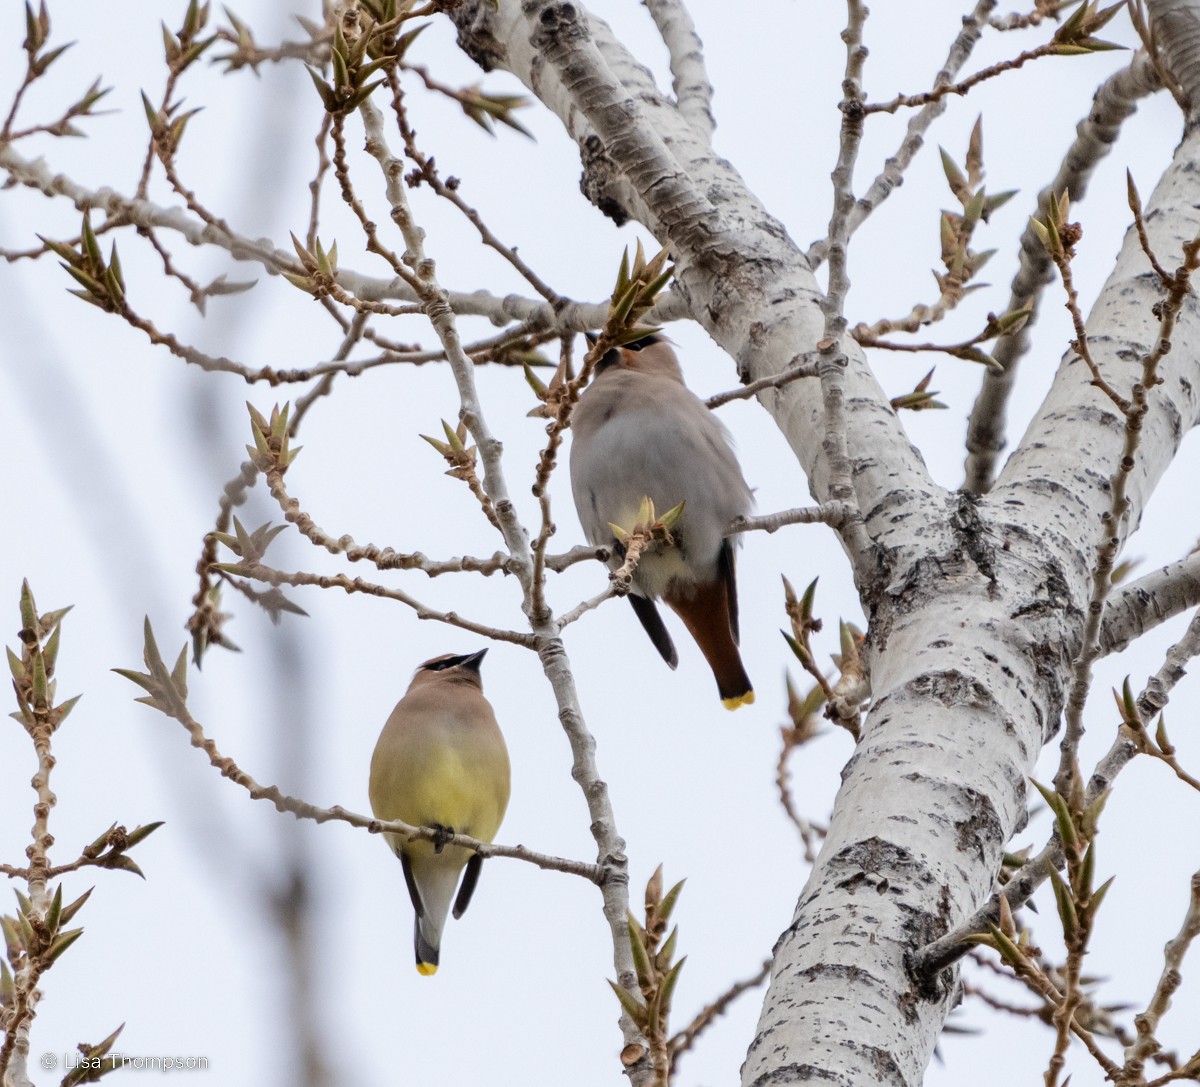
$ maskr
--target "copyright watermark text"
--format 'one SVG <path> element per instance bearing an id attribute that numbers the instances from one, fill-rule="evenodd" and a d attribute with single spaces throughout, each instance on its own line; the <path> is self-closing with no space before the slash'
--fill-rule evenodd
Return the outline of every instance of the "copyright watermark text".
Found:
<path id="1" fill-rule="evenodd" d="M 206 1056 L 154 1055 L 134 1055 L 118 1053 L 111 1053 L 101 1057 L 89 1057 L 76 1052 L 69 1052 L 62 1055 L 46 1052 L 41 1055 L 39 1062 L 42 1068 L 49 1069 L 61 1067 L 67 1070 L 79 1069 L 106 1072 L 116 1068 L 155 1071 L 162 1073 L 171 1072 L 209 1070 L 209 1060 Z"/>

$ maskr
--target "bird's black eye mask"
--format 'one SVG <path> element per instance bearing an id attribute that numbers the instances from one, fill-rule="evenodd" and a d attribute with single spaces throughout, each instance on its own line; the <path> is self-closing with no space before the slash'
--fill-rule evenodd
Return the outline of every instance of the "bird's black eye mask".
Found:
<path id="1" fill-rule="evenodd" d="M 662 338 L 656 334 L 650 334 L 619 348 L 610 349 L 596 365 L 594 371 L 597 376 L 618 363 L 620 359 L 620 352 L 624 350 L 639 352 L 646 348 L 658 343 L 662 342 Z"/>
<path id="2" fill-rule="evenodd" d="M 431 661 L 421 666 L 420 670 L 433 671 L 440 671 L 459 666 L 464 666 L 473 671 L 478 671 L 480 663 L 487 650 L 485 649 L 471 654 L 457 655 Z"/>
<path id="3" fill-rule="evenodd" d="M 594 374 L 598 376 L 607 370 L 618 364 L 620 356 L 619 350 L 614 348 L 609 350 L 596 364 L 594 370 Z"/>

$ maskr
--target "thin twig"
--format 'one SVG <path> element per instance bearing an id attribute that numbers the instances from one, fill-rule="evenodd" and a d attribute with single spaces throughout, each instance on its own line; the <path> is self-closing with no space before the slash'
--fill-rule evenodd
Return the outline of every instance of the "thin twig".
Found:
<path id="1" fill-rule="evenodd" d="M 903 107 L 923 106 L 940 100 L 948 95 L 962 96 L 979 84 L 1009 71 L 1018 69 L 1030 61 L 1049 55 L 1054 55 L 1058 50 L 1057 43 L 1049 42 L 1030 50 L 1024 51 L 1014 58 L 990 66 L 955 84 L 942 84 L 927 92 L 911 95 L 900 94 L 888 102 L 867 104 L 863 106 L 864 113 L 893 113 Z"/>
<path id="2" fill-rule="evenodd" d="M 1126 1049 L 1124 1067 L 1116 1082 L 1121 1087 L 1143 1081 L 1144 1063 L 1162 1049 L 1156 1032 L 1163 1017 L 1169 1009 L 1172 997 L 1182 983 L 1181 971 L 1183 960 L 1190 946 L 1200 935 L 1200 870 L 1191 876 L 1189 903 L 1184 919 L 1178 934 L 1165 945 L 1163 953 L 1163 969 L 1153 994 L 1145 1010 L 1134 1018 L 1137 1040 Z"/>
<path id="3" fill-rule="evenodd" d="M 1083 710 L 1091 684 L 1092 666 L 1100 655 L 1099 634 L 1104 605 L 1112 586 L 1112 570 L 1120 545 L 1120 526 L 1128 508 L 1127 487 L 1133 471 L 1144 420 L 1149 410 L 1149 391 L 1162 382 L 1158 375 L 1159 364 L 1171 349 L 1172 335 L 1178 315 L 1189 292 L 1192 273 L 1200 266 L 1200 239 L 1200 235 L 1184 245 L 1183 262 L 1171 278 L 1171 288 L 1156 310 L 1159 317 L 1159 328 L 1154 347 L 1141 358 L 1141 379 L 1133 384 L 1132 397 L 1123 413 L 1125 418 L 1123 447 L 1120 461 L 1113 475 L 1109 508 L 1101 515 L 1102 535 L 1096 549 L 1092 591 L 1078 655 L 1072 665 L 1072 675 L 1064 714 L 1065 724 L 1058 772 L 1055 777 L 1056 789 L 1065 796 L 1075 769 L 1078 747 L 1083 734 Z M 1093 385 L 1103 381 L 1091 362 L 1094 373 Z M 1055 251 L 1056 264 L 1069 247 Z M 1111 391 L 1110 396 L 1118 405 L 1124 400 Z M 1059 269 L 1070 267 L 1064 254 Z M 1068 286 L 1074 309 L 1074 291 Z M 1068 274 L 1064 273 L 1064 286 L 1068 285 Z"/>
<path id="4" fill-rule="evenodd" d="M 730 535 L 743 532 L 762 531 L 771 534 L 786 525 L 824 523 L 836 529 L 844 528 L 856 514 L 856 508 L 848 502 L 830 501 L 817 506 L 803 507 L 757 516 L 739 516 L 732 521 L 726 531 Z"/>
<path id="5" fill-rule="evenodd" d="M 932 124 L 946 109 L 947 102 L 945 98 L 926 104 L 910 117 L 903 139 L 894 154 L 886 159 L 883 169 L 853 207 L 847 225 L 847 238 L 851 237 L 873 212 L 902 182 L 906 171 L 925 142 L 926 133 Z M 973 11 L 962 19 L 962 26 L 949 51 L 945 63 L 933 80 L 933 86 L 937 87 L 950 82 L 965 65 L 980 37 L 990 15 L 996 6 L 996 0 L 977 0 Z M 828 237 L 812 244 L 804 255 L 814 270 L 827 258 L 830 245 Z"/>
<path id="6" fill-rule="evenodd" d="M 824 336 L 817 346 L 824 419 L 822 450 L 828 463 L 828 499 L 849 505 L 856 513 L 839 528 L 855 554 L 865 554 L 871 546 L 859 514 L 849 454 L 845 404 L 845 372 L 847 360 L 843 343 L 847 324 L 844 309 L 850 283 L 847 271 L 848 218 L 854 206 L 853 173 L 862 137 L 864 118 L 861 79 L 867 53 L 861 34 L 868 12 L 861 0 L 847 0 L 847 26 L 842 36 L 846 46 L 845 76 L 843 80 L 842 121 L 838 159 L 832 174 L 834 202 L 829 228 L 829 289 L 820 304 L 824 318 Z"/>
<path id="7" fill-rule="evenodd" d="M 702 44 L 685 3 L 680 0 L 646 0 L 646 5 L 664 43 L 667 48 L 677 109 L 706 140 L 711 140 L 715 125 L 712 109 L 713 89 L 709 81 Z"/>
<path id="8" fill-rule="evenodd" d="M 396 66 L 389 66 L 385 72 L 392 95 L 392 107 L 408 156 L 417 165 L 410 177 L 410 184 L 421 182 L 427 184 L 438 196 L 452 204 L 478 231 L 482 243 L 492 249 L 508 262 L 551 307 L 559 309 L 568 301 L 557 294 L 518 254 L 516 248 L 506 245 L 488 227 L 477 210 L 470 206 L 459 193 L 457 180 L 442 181 L 433 158 L 424 154 L 416 144 L 415 134 L 409 124 L 403 105 L 403 94 Z M 428 84 L 429 80 L 423 69 L 415 69 Z"/>
<path id="9" fill-rule="evenodd" d="M 366 149 L 382 170 L 391 219 L 404 237 L 407 257 L 418 276 L 417 294 L 444 349 L 459 391 L 462 421 L 475 440 L 485 471 L 485 486 L 492 502 L 523 593 L 523 605 L 535 633 L 531 637 L 558 703 L 559 717 L 572 750 L 572 775 L 583 793 L 604 877 L 600 882 L 604 915 L 609 928 L 618 983 L 632 996 L 637 993 L 636 973 L 628 936 L 628 863 L 623 839 L 619 835 L 606 783 L 601 778 L 595 756 L 595 741 L 586 726 L 564 646 L 551 615 L 537 615 L 532 611 L 533 565 L 528 534 L 509 495 L 501 455 L 501 446 L 487 425 L 479 399 L 473 366 L 462 350 L 448 294 L 436 279 L 434 262 L 425 255 L 423 235 L 413 220 L 403 179 L 403 163 L 391 154 L 384 133 L 382 116 L 368 98 L 359 108 L 367 134 Z M 624 1045 L 643 1045 L 639 1030 L 628 1013 L 622 1012 L 620 1023 Z"/>
<path id="10" fill-rule="evenodd" d="M 190 735 L 192 746 L 204 751 L 211 765 L 227 778 L 247 791 L 253 800 L 267 800 L 279 811 L 319 823 L 338 821 L 364 829 L 373 834 L 390 833 L 417 840 L 438 841 L 468 849 L 484 857 L 505 857 L 524 861 L 543 869 L 581 876 L 596 884 L 602 884 L 604 874 L 599 865 L 534 852 L 521 845 L 511 846 L 486 842 L 461 834 L 446 835 L 444 828 L 418 827 L 399 821 L 385 821 L 348 811 L 339 805 L 323 808 L 282 792 L 278 787 L 261 785 L 230 757 L 221 754 L 214 741 L 208 738 L 201 723 L 195 720 L 177 691 L 160 689 L 155 707 L 183 725 Z"/>
<path id="11" fill-rule="evenodd" d="M 489 626 L 463 617 L 454 611 L 444 612 L 429 608 L 402 590 L 389 588 L 345 575 L 321 575 L 304 572 L 287 572 L 278 570 L 257 562 L 221 564 L 220 573 L 245 577 L 274 586 L 316 586 L 324 589 L 339 588 L 350 594 L 359 593 L 397 601 L 411 608 L 418 619 L 441 622 L 496 640 L 535 650 L 539 644 L 535 635 Z"/>
<path id="12" fill-rule="evenodd" d="M 991 353 L 1001 372 L 987 371 L 968 422 L 964 489 L 978 495 L 990 490 L 1005 442 L 1007 406 L 1015 384 L 1020 361 L 1032 344 L 1032 331 L 1044 291 L 1051 279 L 1053 263 L 1032 224 L 1034 218 L 1045 220 L 1052 202 L 1068 191 L 1076 201 L 1083 197 L 1098 163 L 1111 151 L 1123 124 L 1136 110 L 1138 101 L 1158 87 L 1153 67 L 1144 53 L 1138 53 L 1127 67 L 1109 77 L 1096 91 L 1088 114 L 1078 124 L 1075 138 L 1063 156 L 1055 178 L 1039 193 L 1035 212 L 1022 233 L 1019 244 L 1019 268 L 1012 282 L 1006 312 L 1031 309 L 1031 317 L 1019 331 L 999 338 Z"/>
<path id="13" fill-rule="evenodd" d="M 780 388 L 796 380 L 819 377 L 816 364 L 805 365 L 795 364 L 783 372 L 755 380 L 740 388 L 711 396 L 704 402 L 709 409 L 714 409 L 732 401 L 749 398 L 768 388 Z"/>
<path id="14" fill-rule="evenodd" d="M 722 1015 L 734 1001 L 745 992 L 753 989 L 765 982 L 770 972 L 772 960 L 767 958 L 754 976 L 737 982 L 699 1012 L 687 1026 L 671 1037 L 668 1043 L 670 1054 L 670 1070 L 672 1074 L 677 1070 L 678 1063 L 683 1054 L 690 1050 L 698 1037 Z"/>

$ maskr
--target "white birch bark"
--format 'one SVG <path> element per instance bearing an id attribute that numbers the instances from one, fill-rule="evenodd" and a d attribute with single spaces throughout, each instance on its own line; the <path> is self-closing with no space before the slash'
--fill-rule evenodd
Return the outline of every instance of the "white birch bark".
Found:
<path id="1" fill-rule="evenodd" d="M 1045 404 L 992 491 L 982 499 L 944 492 L 933 484 L 859 350 L 846 346 L 846 433 L 856 495 L 872 548 L 851 555 L 870 626 L 867 647 L 874 697 L 861 742 L 844 771 L 828 837 L 775 953 L 769 990 L 743 1072 L 743 1084 L 919 1084 L 955 994 L 955 971 L 931 980 L 909 976 L 911 954 L 973 913 L 991 894 L 1003 849 L 1025 820 L 1027 780 L 1042 745 L 1055 734 L 1090 592 L 1091 567 L 1122 444 L 1122 422 L 1074 354 L 1065 357 Z M 604 25 L 576 4 L 536 0 L 475 0 L 454 11 L 462 46 L 483 65 L 508 69 L 557 114 L 582 151 L 585 193 L 614 218 L 635 217 L 671 248 L 690 313 L 734 359 L 748 381 L 772 374 L 815 349 L 822 330 L 818 288 L 805 258 L 777 222 Z M 1197 421 L 1200 380 L 1200 316 L 1194 298 L 1187 300 L 1150 410 L 1129 490 L 1130 513 L 1118 532 L 1130 532 L 1184 435 Z M 1127 393 L 1157 332 L 1158 286 L 1132 232 L 1088 323 L 1093 353 L 1110 383 Z M 1145 208 L 1158 258 L 1170 269 L 1200 225 L 1196 173 L 1200 135 L 1188 135 Z M 820 390 L 814 381 L 798 381 L 758 396 L 790 442 L 819 500 L 828 496 Z M 1164 3 L 1177 27 L 1191 27 L 1192 4 Z M 1171 55 L 1182 81 L 1191 57 Z"/>

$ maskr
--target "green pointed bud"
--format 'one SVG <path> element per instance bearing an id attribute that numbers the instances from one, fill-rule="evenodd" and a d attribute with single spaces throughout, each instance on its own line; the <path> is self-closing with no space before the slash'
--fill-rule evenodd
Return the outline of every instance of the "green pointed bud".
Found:
<path id="1" fill-rule="evenodd" d="M 624 1011 L 640 1029 L 645 1027 L 648 1021 L 648 1008 L 620 986 L 610 980 L 606 979 L 619 1001 Z"/>
<path id="2" fill-rule="evenodd" d="M 669 1014 L 673 996 L 681 970 L 687 960 L 687 956 L 683 956 L 671 969 L 667 974 L 662 984 L 659 995 L 661 1008 L 664 1015 Z"/>
<path id="3" fill-rule="evenodd" d="M 1025 963 L 1025 957 L 1017 945 L 995 925 L 989 925 L 991 937 L 993 944 L 1003 960 L 1011 965 L 1016 966 Z"/>
<path id="4" fill-rule="evenodd" d="M 1139 193 L 1133 178 L 1131 170 L 1127 169 L 1126 173 L 1127 179 L 1127 201 L 1130 208 L 1136 217 L 1140 217 L 1142 213 L 1142 206 Z"/>
<path id="5" fill-rule="evenodd" d="M 53 963 L 81 936 L 84 930 L 80 928 L 62 933 L 53 940 L 46 954 L 47 963 Z"/>
<path id="6" fill-rule="evenodd" d="M 32 909 L 26 909 L 19 913 L 15 920 L 22 947 L 30 954 L 35 954 L 41 948 L 41 943 L 32 926 L 29 919 Z"/>
<path id="7" fill-rule="evenodd" d="M 956 196 L 969 191 L 967 180 L 953 159 L 945 149 L 938 147 L 944 173 L 951 190 Z"/>
<path id="8" fill-rule="evenodd" d="M 622 346 L 644 338 L 649 335 L 655 334 L 661 331 L 661 327 L 655 326 L 638 325 L 620 331 L 610 338 L 609 342 L 611 346 Z"/>
<path id="9" fill-rule="evenodd" d="M 1018 190 L 1007 190 L 1005 191 L 988 197 L 984 218 L 989 218 L 992 212 L 1003 206 L 1007 203 L 1017 194 Z"/>
<path id="10" fill-rule="evenodd" d="M 1089 909 L 1092 917 L 1096 915 L 1116 877 L 1112 876 L 1092 893 Z"/>
<path id="11" fill-rule="evenodd" d="M 76 706 L 82 697 L 82 694 L 72 697 L 59 705 L 55 710 L 57 717 L 57 723 L 61 724 Z"/>
<path id="12" fill-rule="evenodd" d="M 20 957 L 24 952 L 25 946 L 22 940 L 17 922 L 12 918 L 6 915 L 0 915 L 0 930 L 2 930 L 6 949 L 6 956 L 9 962 L 16 966 Z"/>
<path id="13" fill-rule="evenodd" d="M 49 705 L 49 696 L 47 682 L 47 675 L 44 656 L 40 648 L 34 647 L 32 655 L 32 677 L 31 686 L 35 710 L 44 710 Z"/>
<path id="14" fill-rule="evenodd" d="M 856 661 L 859 656 L 858 645 L 853 627 L 844 621 L 839 620 L 839 641 L 843 660 Z"/>
<path id="15" fill-rule="evenodd" d="M 185 645 L 181 651 L 171 674 L 172 684 L 182 699 L 187 697 L 187 649 Z"/>
<path id="16" fill-rule="evenodd" d="M 282 277 L 294 286 L 308 294 L 312 294 L 315 288 L 311 280 L 305 276 L 284 271 L 280 273 Z"/>
<path id="17" fill-rule="evenodd" d="M 663 866 L 660 862 L 647 883 L 644 896 L 644 902 L 648 924 L 654 915 L 662 898 L 663 882 Z"/>
<path id="18" fill-rule="evenodd" d="M 352 95 L 345 104 L 345 110 L 348 112 L 355 110 L 365 102 L 375 90 L 385 82 L 385 79 L 381 78 L 371 82 L 364 86 Z"/>
<path id="19" fill-rule="evenodd" d="M 134 831 L 130 832 L 127 838 L 127 848 L 131 848 L 142 841 L 164 824 L 162 820 L 136 827 Z"/>
<path id="20" fill-rule="evenodd" d="M 964 204 L 964 226 L 969 234 L 982 218 L 986 204 L 986 195 L 982 190 L 973 194 Z"/>
<path id="21" fill-rule="evenodd" d="M 1070 16 L 1066 19 L 1053 36 L 1052 41 L 1069 41 L 1081 32 L 1085 19 L 1089 16 L 1091 4 L 1085 2 L 1080 4 Z"/>
<path id="22" fill-rule="evenodd" d="M 167 674 L 164 662 L 157 645 L 149 619 L 147 616 L 144 622 L 145 650 L 145 661 L 153 676 L 161 681 Z"/>
<path id="23" fill-rule="evenodd" d="M 62 883 L 57 886 L 46 916 L 45 921 L 47 927 L 51 932 L 55 931 L 60 921 L 62 906 Z"/>
<path id="24" fill-rule="evenodd" d="M 271 423 L 271 436 L 278 439 L 286 438 L 288 429 L 288 419 L 290 408 L 290 402 L 286 402 L 281 406 L 276 404 L 272 410 Z"/>
<path id="25" fill-rule="evenodd" d="M 797 639 L 787 632 L 781 630 L 780 632 L 796 657 L 803 663 L 807 665 L 812 659 L 810 654 L 808 653 Z"/>
<path id="26" fill-rule="evenodd" d="M 422 434 L 418 436 L 429 444 L 440 454 L 444 457 L 449 457 L 451 451 L 449 445 L 430 436 Z"/>
<path id="27" fill-rule="evenodd" d="M 320 96 L 327 112 L 337 112 L 338 106 L 336 93 L 321 77 L 319 73 L 311 66 L 305 65 L 307 71 L 313 84 Z"/>
<path id="28" fill-rule="evenodd" d="M 76 266 L 82 264 L 82 258 L 78 251 L 64 244 L 37 234 L 39 239 L 47 248 L 69 264 Z"/>
<path id="29" fill-rule="evenodd" d="M 803 620 L 807 623 L 811 621 L 815 602 L 815 594 L 820 577 L 814 579 L 807 587 L 803 595 L 801 602 L 801 615 Z"/>
<path id="30" fill-rule="evenodd" d="M 1127 675 L 1121 687 L 1121 706 L 1125 720 L 1136 727 L 1141 728 L 1141 714 L 1138 708 L 1138 699 L 1134 698 L 1133 688 Z"/>
<path id="31" fill-rule="evenodd" d="M 68 924 L 79 911 L 89 898 L 94 888 L 89 888 L 76 900 L 63 908 L 60 917 L 60 924 Z"/>
<path id="32" fill-rule="evenodd" d="M 539 400 L 544 402 L 547 398 L 548 386 L 539 379 L 536 375 L 528 362 L 522 362 L 525 380 Z"/>
<path id="33" fill-rule="evenodd" d="M 121 870 L 131 872 L 144 880 L 145 876 L 140 868 L 133 859 L 121 853 L 105 859 L 101 865 L 102 867 L 114 870 Z"/>
<path id="34" fill-rule="evenodd" d="M 640 985 L 643 989 L 649 984 L 651 976 L 651 966 L 645 942 L 645 933 L 634 919 L 630 918 L 627 926 L 628 936 L 636 974 Z"/>
<path id="35" fill-rule="evenodd" d="M 648 308 L 653 301 L 674 275 L 674 268 L 667 268 L 647 284 L 642 293 L 643 309 Z"/>
<path id="36" fill-rule="evenodd" d="M 96 854 L 103 850 L 108 844 L 110 836 L 115 829 L 117 825 L 114 821 L 110 826 L 102 835 L 93 840 L 87 848 L 86 852 L 92 855 Z"/>
<path id="37" fill-rule="evenodd" d="M 1156 730 L 1156 743 L 1164 755 L 1171 756 L 1175 753 L 1175 749 L 1168 739 L 1165 724 L 1165 713 L 1160 715 L 1158 724 Z"/>
<path id="38" fill-rule="evenodd" d="M 113 668 L 111 671 L 133 682 L 148 692 L 154 692 L 155 685 L 149 676 L 127 669 Z"/>
<path id="39" fill-rule="evenodd" d="M 108 1036 L 94 1046 L 90 1048 L 89 1056 L 103 1056 L 109 1051 L 116 1040 L 123 1030 L 125 1024 L 122 1023 Z"/>
<path id="40" fill-rule="evenodd" d="M 345 57 L 343 53 L 335 44 L 331 52 L 332 65 L 334 78 L 333 85 L 336 90 L 347 88 L 351 85 Z M 334 30 L 340 34 L 340 24 Z M 343 39 L 343 49 L 345 44 Z"/>
<path id="41" fill-rule="evenodd" d="M 674 955 L 676 949 L 678 933 L 678 927 L 674 926 L 656 957 L 656 962 L 663 967 L 670 963 Z"/>
<path id="42" fill-rule="evenodd" d="M 1079 896 L 1085 900 L 1091 895 L 1095 871 L 1095 842 L 1089 842 L 1084 854 L 1079 871 L 1078 890 Z"/>
<path id="43" fill-rule="evenodd" d="M 998 335 L 1012 335 L 1024 328 L 1033 313 L 1033 306 L 1027 306 L 1019 309 L 1010 311 L 999 316 L 996 320 Z"/>
<path id="44" fill-rule="evenodd" d="M 82 244 L 83 250 L 94 267 L 104 266 L 102 256 L 96 236 L 92 229 L 90 222 L 90 214 L 85 212 L 82 219 Z"/>
<path id="45" fill-rule="evenodd" d="M 669 919 L 676 905 L 681 892 L 687 879 L 678 882 L 667 892 L 658 911 L 658 917 L 664 925 Z"/>
<path id="46" fill-rule="evenodd" d="M 613 293 L 611 297 L 613 301 L 627 289 L 631 281 L 630 274 L 630 270 L 629 251 L 627 246 L 623 252 Z"/>
<path id="47" fill-rule="evenodd" d="M 684 512 L 686 500 L 681 502 L 664 513 L 658 520 L 667 530 L 673 529 Z"/>
<path id="48" fill-rule="evenodd" d="M 1015 937 L 1017 933 L 1015 922 L 1010 903 L 1005 895 L 1001 894 L 999 900 L 999 928 L 1006 936 Z"/>
<path id="49" fill-rule="evenodd" d="M 39 50 L 45 39 L 41 36 L 39 23 L 34 14 L 31 4 L 26 0 L 26 37 L 23 43 L 23 47 L 29 54 L 34 54 Z"/>
<path id="50" fill-rule="evenodd" d="M 635 282 L 630 284 L 622 294 L 613 301 L 610 310 L 609 320 L 618 325 L 623 325 L 629 318 L 634 303 L 637 297 L 638 286 Z"/>

